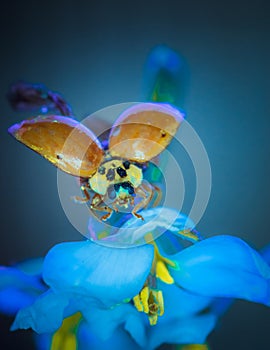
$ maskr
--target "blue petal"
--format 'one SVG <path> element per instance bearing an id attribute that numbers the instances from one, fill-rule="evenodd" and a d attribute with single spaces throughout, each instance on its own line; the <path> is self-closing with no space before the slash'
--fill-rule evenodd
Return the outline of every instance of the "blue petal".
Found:
<path id="1" fill-rule="evenodd" d="M 215 315 L 211 313 L 211 308 L 212 298 L 193 294 L 178 287 L 175 284 L 169 285 L 159 282 L 158 288 L 162 289 L 164 300 L 164 315 L 158 319 L 158 324 L 149 329 L 149 343 L 147 349 L 154 349 L 164 343 L 176 344 L 185 343 L 203 343 L 209 333 L 213 328 L 217 319 Z M 208 310 L 208 314 L 200 315 L 206 310 Z"/>
<path id="2" fill-rule="evenodd" d="M 23 261 L 16 265 L 17 268 L 21 271 L 28 275 L 39 275 L 41 276 L 44 258 L 42 257 L 39 258 L 29 259 Z"/>
<path id="3" fill-rule="evenodd" d="M 128 317 L 126 317 L 126 322 L 125 320 L 124 326 L 125 330 L 131 335 L 134 341 L 142 347 L 145 348 L 147 339 L 146 336 L 146 328 L 144 322 L 145 319 L 143 319 L 141 314 L 138 314 L 137 310 L 136 309 L 135 313 L 130 313 Z"/>
<path id="4" fill-rule="evenodd" d="M 216 236 L 200 242 L 190 247 L 175 255 L 174 258 L 179 265 L 179 269 L 171 269 L 171 273 L 177 284 L 192 292 L 207 296 L 216 296 L 240 298 L 269 305 L 269 287 L 270 269 L 261 256 L 247 244 L 240 239 L 230 236 Z"/>
<path id="5" fill-rule="evenodd" d="M 177 232 L 181 230 L 192 228 L 194 227 L 194 223 L 185 215 L 174 209 L 163 207 L 154 207 L 156 208 L 144 210 L 140 212 L 144 216 L 144 221 L 138 220 L 137 218 L 133 217 L 125 224 L 121 227 L 125 229 L 128 228 L 137 228 L 135 235 L 139 235 L 141 231 L 147 232 L 151 232 L 159 228 L 164 228 L 162 229 L 168 230 L 172 232 Z"/>
<path id="6" fill-rule="evenodd" d="M 38 334 L 34 333 L 33 335 L 34 339 L 35 347 L 36 350 L 50 350 L 52 339 L 53 334 L 45 334 L 47 333 L 42 334 Z"/>
<path id="7" fill-rule="evenodd" d="M 141 317 L 141 316 L 131 303 L 120 304 L 110 308 L 105 308 L 98 302 L 92 299 L 81 297 L 76 297 L 73 301 L 73 307 L 81 311 L 85 319 L 88 323 L 90 332 L 94 334 L 103 341 L 104 341 L 110 338 L 120 325 L 124 327 L 130 334 L 136 342 L 142 346 L 146 345 L 146 338 L 145 329 Z"/>
<path id="8" fill-rule="evenodd" d="M 267 245 L 267 246 L 263 248 L 260 252 L 265 261 L 270 265 L 270 245 Z"/>
<path id="9" fill-rule="evenodd" d="M 44 290 L 44 287 L 40 280 L 39 276 L 29 275 L 27 274 L 15 267 L 8 267 L 0 266 L 0 289 L 10 286 L 16 287 L 20 289 L 27 288 L 32 288 L 38 290 Z"/>
<path id="10" fill-rule="evenodd" d="M 220 298 L 213 298 L 210 308 L 211 313 L 217 316 L 217 317 L 221 317 L 228 309 L 233 304 L 234 300 L 235 299 L 229 298 L 222 298 L 218 297 Z"/>
<path id="11" fill-rule="evenodd" d="M 20 310 L 17 315 L 14 322 L 11 327 L 11 330 L 32 328 L 34 330 L 38 333 L 47 333 L 56 331 L 60 327 L 62 323 L 64 310 L 68 303 L 68 297 L 63 294 L 56 294 L 52 292 L 46 292 L 39 297 L 31 306 Z"/>
<path id="12" fill-rule="evenodd" d="M 140 291 L 149 273 L 153 258 L 153 246 L 144 246 L 135 248 L 123 249 L 103 247 L 89 241 L 83 242 L 76 242 L 64 243 L 57 245 L 50 250 L 45 259 L 44 264 L 43 275 L 45 282 L 55 290 L 62 292 L 69 292 L 89 297 L 93 297 L 103 301 L 107 305 L 114 305 L 128 298 L 131 298 Z"/>
<path id="13" fill-rule="evenodd" d="M 142 98 L 146 98 L 149 100 L 161 101 L 173 103 L 177 105 L 183 105 L 183 86 L 187 85 L 183 81 L 186 71 L 183 59 L 175 52 L 168 47 L 163 45 L 159 45 L 152 50 L 147 59 L 144 71 L 143 88 L 144 93 Z"/>
<path id="14" fill-rule="evenodd" d="M 184 290 L 180 288 L 174 284 L 170 285 L 160 282 L 158 284 L 158 288 L 162 290 L 163 294 L 164 302 L 164 307 L 165 311 L 163 316 L 159 318 L 158 323 L 161 324 L 168 321 L 176 318 L 180 319 L 184 319 L 189 317 L 200 312 L 208 307 L 211 303 L 213 299 L 209 297 L 194 294 Z"/>
<path id="15" fill-rule="evenodd" d="M 143 221 L 133 217 L 125 223 L 117 230 L 115 229 L 110 235 L 99 241 L 101 243 L 105 245 L 126 247 L 134 245 L 142 245 L 149 241 L 149 233 L 151 233 L 154 239 L 160 236 L 167 231 L 171 231 L 179 236 L 179 231 L 194 228 L 194 223 L 186 216 L 180 213 L 177 210 L 164 207 L 154 207 L 156 208 L 144 210 L 140 212 L 144 219 Z M 89 229 L 94 225 L 94 222 L 90 222 Z M 95 226 L 96 231 L 99 226 Z"/>
<path id="16" fill-rule="evenodd" d="M 150 332 L 149 347 L 146 349 L 156 349 L 160 345 L 164 343 L 175 344 L 203 344 L 205 341 L 207 336 L 213 329 L 215 325 L 217 320 L 214 315 L 208 314 L 210 315 L 201 315 L 192 317 L 188 317 L 181 319 L 173 319 L 165 324 L 161 324 L 159 323 L 155 326 L 151 328 Z"/>
<path id="17" fill-rule="evenodd" d="M 78 332 L 78 350 L 106 350 L 110 349 L 111 350 L 125 350 L 123 349 L 132 350 L 138 350 L 143 349 L 137 345 L 132 339 L 128 333 L 122 328 L 117 328 L 114 332 L 110 338 L 104 341 L 97 337 L 91 330 L 87 324 L 84 321 L 80 326 Z"/>
<path id="18" fill-rule="evenodd" d="M 0 291 L 0 313 L 6 314 L 7 315 L 14 316 L 20 309 L 28 306 L 32 304 L 37 296 L 32 293 L 28 291 L 28 293 L 26 292 L 13 287 L 8 287 L 8 288 L 1 290 Z"/>
<path id="19" fill-rule="evenodd" d="M 5 314 L 14 315 L 20 308 L 25 307 L 32 304 L 32 303 L 42 292 L 46 290 L 46 286 L 42 283 L 39 275 L 29 275 L 24 272 L 20 271 L 17 267 L 5 267 L 1 266 L 0 269 L 0 311 Z"/>

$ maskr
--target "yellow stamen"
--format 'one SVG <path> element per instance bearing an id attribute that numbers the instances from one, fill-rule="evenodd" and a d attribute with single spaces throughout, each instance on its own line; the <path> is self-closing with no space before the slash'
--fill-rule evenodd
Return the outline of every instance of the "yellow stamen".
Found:
<path id="1" fill-rule="evenodd" d="M 178 268 L 178 263 L 163 256 L 162 256 L 156 243 L 153 240 L 151 243 L 154 247 L 154 257 L 151 269 L 150 277 L 154 278 L 159 278 L 163 282 L 167 284 L 173 284 L 174 280 L 169 271 L 169 267 L 176 269 Z M 149 305 L 149 312 L 148 316 L 150 325 L 155 325 L 158 320 L 158 316 L 162 316 L 164 313 L 164 304 L 163 295 L 161 290 L 155 290 L 151 289 L 148 303 Z M 179 234 L 188 239 L 194 241 L 198 241 L 199 237 L 196 232 L 192 232 L 188 230 L 179 231 Z M 187 348 L 186 350 L 197 350 L 197 348 Z M 198 348 L 198 350 L 205 350 L 208 348 Z"/>
<path id="2" fill-rule="evenodd" d="M 140 293 L 133 298 L 134 305 L 139 312 L 143 312 L 147 314 L 149 319 L 150 325 L 154 325 L 157 323 L 158 317 L 158 316 L 162 316 L 164 313 L 164 304 L 162 291 L 153 289 L 148 286 L 145 286 Z"/>
<path id="3" fill-rule="evenodd" d="M 156 315 L 150 315 L 148 316 L 150 325 L 153 326 L 157 324 L 158 316 Z"/>
<path id="4" fill-rule="evenodd" d="M 133 299 L 134 304 L 136 308 L 139 312 L 143 312 L 144 311 L 143 306 L 143 304 L 140 299 L 140 295 L 136 295 Z"/>
<path id="5" fill-rule="evenodd" d="M 53 335 L 50 350 L 76 350 L 77 348 L 77 340 L 76 335 L 77 329 L 82 317 L 80 313 L 77 313 L 67 318 L 65 318 L 61 326 Z"/>
<path id="6" fill-rule="evenodd" d="M 143 311 L 148 314 L 149 312 L 148 300 L 149 298 L 149 289 L 147 285 L 146 287 L 144 287 L 140 293 L 141 303 L 142 301 L 143 307 Z"/>
<path id="7" fill-rule="evenodd" d="M 162 316 L 164 313 L 164 303 L 162 291 L 157 289 L 157 283 L 156 279 L 158 278 L 165 283 L 170 284 L 174 283 L 174 280 L 170 274 L 167 266 L 175 267 L 176 263 L 169 259 L 162 256 L 159 251 L 158 247 L 154 241 L 150 242 L 154 247 L 154 257 L 151 269 L 150 274 L 145 284 L 140 293 L 133 298 L 134 305 L 139 312 L 145 312 L 148 316 L 149 321 L 150 325 L 155 325 L 158 320 L 158 316 Z M 147 238 L 150 239 L 153 234 L 149 233 Z"/>
<path id="8" fill-rule="evenodd" d="M 163 282 L 167 284 L 173 284 L 174 280 L 169 271 L 169 267 L 176 269 L 178 268 L 178 263 L 163 256 L 162 256 L 157 245 L 154 240 L 151 231 L 145 237 L 146 242 L 153 245 L 154 249 L 154 257 L 151 268 L 150 273 L 140 293 L 133 298 L 134 305 L 139 312 L 145 312 L 148 316 L 149 321 L 150 325 L 155 325 L 158 320 L 158 316 L 162 316 L 164 313 L 164 304 L 163 295 L 161 290 L 157 289 L 157 278 Z M 182 237 L 193 241 L 197 241 L 200 239 L 198 234 L 196 234 L 196 231 L 187 230 L 183 230 L 178 232 Z M 195 348 L 187 348 L 186 350 L 198 350 Z M 201 348 L 201 350 L 204 350 L 208 348 Z"/>
<path id="9" fill-rule="evenodd" d="M 174 282 L 174 280 L 170 274 L 163 260 L 158 260 L 156 264 L 156 275 L 159 279 L 165 283 L 169 284 L 173 284 Z"/>
<path id="10" fill-rule="evenodd" d="M 157 277 L 165 283 L 170 284 L 174 283 L 174 279 L 173 278 L 170 274 L 168 268 L 168 266 L 175 268 L 177 266 L 176 262 L 162 256 L 159 251 L 157 244 L 155 242 L 151 242 L 151 243 L 154 247 L 154 259 L 152 264 L 151 273 Z"/>
<path id="11" fill-rule="evenodd" d="M 157 299 L 159 307 L 159 316 L 162 316 L 164 313 L 164 301 L 162 291 L 158 291 L 157 294 Z"/>

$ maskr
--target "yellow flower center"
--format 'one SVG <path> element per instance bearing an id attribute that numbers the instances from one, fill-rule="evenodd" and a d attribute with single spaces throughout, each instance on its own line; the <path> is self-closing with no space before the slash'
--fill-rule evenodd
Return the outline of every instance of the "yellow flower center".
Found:
<path id="1" fill-rule="evenodd" d="M 158 320 L 158 316 L 162 316 L 164 312 L 164 304 L 163 295 L 161 290 L 157 289 L 157 283 L 156 279 L 158 278 L 165 283 L 170 284 L 174 283 L 174 281 L 168 270 L 168 265 L 175 267 L 176 265 L 174 262 L 166 258 L 161 255 L 155 242 L 153 240 L 151 243 L 154 247 L 154 257 L 150 273 L 144 286 L 140 293 L 133 298 L 134 305 L 139 312 L 143 312 L 147 314 L 149 321 L 150 325 L 155 325 Z"/>
<path id="2" fill-rule="evenodd" d="M 150 325 L 157 325 L 158 317 L 164 315 L 164 303 L 163 294 L 161 290 L 157 288 L 157 278 L 163 282 L 167 284 L 173 284 L 174 280 L 169 271 L 168 267 L 175 268 L 179 268 L 176 262 L 162 256 L 155 241 L 151 240 L 152 234 L 148 233 L 149 237 L 145 237 L 146 241 L 151 241 L 149 244 L 152 244 L 154 247 L 154 257 L 151 268 L 150 273 L 140 293 L 133 298 L 134 305 L 139 312 L 143 312 L 147 314 L 149 321 Z M 186 239 L 194 242 L 199 240 L 199 237 L 196 231 L 186 230 L 179 231 L 179 236 Z"/>

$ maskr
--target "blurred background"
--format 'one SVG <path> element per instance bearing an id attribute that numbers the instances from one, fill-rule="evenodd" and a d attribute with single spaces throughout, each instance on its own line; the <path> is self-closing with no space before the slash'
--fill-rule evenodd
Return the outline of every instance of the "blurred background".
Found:
<path id="1" fill-rule="evenodd" d="M 270 189 L 270 97 L 269 63 L 270 59 L 270 4 L 267 0 L 218 2 L 209 0 L 163 1 L 55 1 L 40 2 L 12 0 L 1 4 L 0 16 L 1 38 L 0 92 L 1 118 L 0 136 L 1 148 L 1 219 L 0 264 L 10 264 L 32 257 L 44 256 L 49 249 L 58 242 L 83 239 L 81 235 L 70 224 L 63 211 L 58 197 L 55 168 L 36 154 L 14 140 L 7 133 L 7 128 L 14 123 L 28 117 L 30 113 L 17 113 L 11 110 L 6 99 L 6 93 L 11 83 L 21 79 L 32 82 L 41 82 L 51 89 L 62 93 L 73 108 L 75 114 L 80 119 L 108 105 L 143 99 L 143 69 L 146 58 L 152 48 L 164 43 L 181 54 L 186 65 L 186 78 L 181 103 L 187 114 L 187 119 L 197 132 L 204 144 L 211 163 L 213 179 L 211 197 L 206 211 L 197 228 L 207 236 L 218 234 L 230 234 L 239 236 L 258 250 L 270 242 L 270 235 L 268 226 Z M 241 301 L 237 301 L 214 332 L 210 335 L 209 342 L 212 350 L 239 349 L 267 349 L 270 321 L 270 310 L 262 306 Z M 0 320 L 0 349 L 32 349 L 29 332 L 8 333 L 8 329 L 12 320 L 3 316 Z"/>

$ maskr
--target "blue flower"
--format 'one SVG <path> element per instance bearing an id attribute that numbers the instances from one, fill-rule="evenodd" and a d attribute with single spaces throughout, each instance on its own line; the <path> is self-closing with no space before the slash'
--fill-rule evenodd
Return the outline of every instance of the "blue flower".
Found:
<path id="1" fill-rule="evenodd" d="M 178 214 L 175 221 L 163 235 L 151 244 L 125 249 L 102 246 L 90 241 L 61 243 L 52 248 L 45 258 L 43 266 L 43 278 L 49 289 L 38 297 L 31 306 L 24 307 L 17 314 L 12 329 L 31 328 L 40 333 L 70 334 L 65 329 L 65 322 L 79 312 L 82 317 L 75 321 L 78 346 L 79 350 L 86 349 L 85 344 L 91 342 L 91 349 L 103 349 L 107 348 L 116 349 L 126 348 L 135 349 L 154 349 L 163 343 L 204 343 L 208 335 L 214 327 L 219 317 L 231 302 L 232 298 L 240 298 L 269 306 L 270 300 L 269 289 L 270 268 L 261 256 L 241 239 L 230 236 L 217 236 L 203 240 L 184 249 L 178 237 L 187 237 L 192 240 L 195 236 L 187 229 L 193 225 L 184 215 Z M 150 219 L 157 216 L 160 207 L 142 212 L 147 224 L 131 219 L 127 225 L 134 228 L 133 235 L 141 234 L 144 226 L 146 234 L 150 227 L 154 230 L 159 230 L 170 214 L 174 214 L 175 210 L 167 209 L 166 216 L 154 222 Z"/>
<path id="2" fill-rule="evenodd" d="M 38 296 L 46 290 L 46 287 L 42 281 L 41 276 L 42 259 L 36 259 L 29 261 L 29 260 L 21 264 L 11 267 L 0 266 L 0 312 L 12 316 L 16 314 L 20 309 L 31 305 Z"/>

